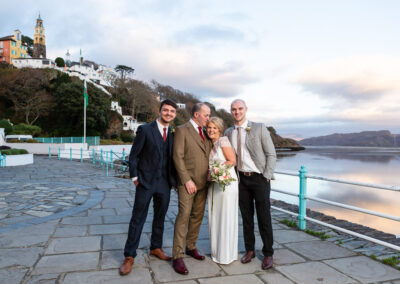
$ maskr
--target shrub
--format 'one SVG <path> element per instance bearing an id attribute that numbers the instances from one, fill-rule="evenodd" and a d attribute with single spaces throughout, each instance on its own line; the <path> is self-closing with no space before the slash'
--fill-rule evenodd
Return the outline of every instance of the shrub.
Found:
<path id="1" fill-rule="evenodd" d="M 23 143 L 23 141 L 16 139 L 7 139 L 7 143 Z"/>
<path id="2" fill-rule="evenodd" d="M 35 139 L 28 139 L 24 142 L 29 143 L 39 143 L 39 141 Z"/>
<path id="3" fill-rule="evenodd" d="M 120 135 L 121 140 L 124 142 L 133 142 L 133 135 L 131 131 L 122 131 Z"/>
<path id="4" fill-rule="evenodd" d="M 15 155 L 28 154 L 28 151 L 24 149 L 10 149 L 6 150 L 2 150 L 1 153 L 4 155 Z"/>
<path id="5" fill-rule="evenodd" d="M 5 135 L 7 135 L 13 132 L 13 127 L 10 122 L 6 119 L 2 119 L 1 121 L 0 119 L 0 128 L 4 128 L 5 130 Z"/>
<path id="6" fill-rule="evenodd" d="M 121 141 L 115 140 L 105 139 L 101 139 L 100 141 L 100 145 L 122 145 L 127 144 Z"/>
<path id="7" fill-rule="evenodd" d="M 34 125 L 30 125 L 22 123 L 18 124 L 19 125 L 14 126 L 14 129 L 13 134 L 29 134 L 33 136 L 36 135 L 40 134 L 42 130 L 40 127 Z"/>

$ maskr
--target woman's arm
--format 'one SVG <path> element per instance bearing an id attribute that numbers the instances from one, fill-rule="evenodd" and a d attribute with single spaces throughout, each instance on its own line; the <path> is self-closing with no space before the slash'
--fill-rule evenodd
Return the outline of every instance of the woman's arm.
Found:
<path id="1" fill-rule="evenodd" d="M 226 160 L 228 160 L 223 164 L 235 166 L 236 164 L 236 156 L 234 151 L 232 147 L 230 146 L 228 147 L 221 147 L 223 153 Z"/>

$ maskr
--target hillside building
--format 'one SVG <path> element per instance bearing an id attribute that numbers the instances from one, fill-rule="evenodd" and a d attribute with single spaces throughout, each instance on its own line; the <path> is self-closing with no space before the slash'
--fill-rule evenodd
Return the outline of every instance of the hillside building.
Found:
<path id="1" fill-rule="evenodd" d="M 6 62 L 10 64 L 12 64 L 12 60 L 16 58 L 27 58 L 27 45 L 22 42 L 22 35 L 20 31 L 19 30 L 15 30 L 13 35 L 11 35 L 0 38 L 0 61 Z"/>

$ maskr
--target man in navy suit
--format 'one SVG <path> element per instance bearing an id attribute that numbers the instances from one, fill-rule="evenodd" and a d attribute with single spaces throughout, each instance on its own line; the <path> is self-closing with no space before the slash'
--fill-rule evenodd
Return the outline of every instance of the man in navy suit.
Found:
<path id="1" fill-rule="evenodd" d="M 120 268 L 120 274 L 125 275 L 130 273 L 139 243 L 142 231 L 147 215 L 150 202 L 153 198 L 154 212 L 151 240 L 150 254 L 164 260 L 172 259 L 163 252 L 162 247 L 165 215 L 168 209 L 170 198 L 170 189 L 176 185 L 175 170 L 172 158 L 173 137 L 169 124 L 176 116 L 177 104 L 171 100 L 167 99 L 162 101 L 159 111 L 159 117 L 154 121 L 141 126 L 138 128 L 130 154 L 129 162 L 130 176 L 136 187 L 135 201 L 129 226 L 128 236 L 125 247 L 124 252 L 125 259 Z"/>

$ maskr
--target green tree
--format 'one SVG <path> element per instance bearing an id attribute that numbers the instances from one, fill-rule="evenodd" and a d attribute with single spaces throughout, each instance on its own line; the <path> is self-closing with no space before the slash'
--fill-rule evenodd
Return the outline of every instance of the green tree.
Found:
<path id="1" fill-rule="evenodd" d="M 40 134 L 42 130 L 39 126 L 34 125 L 30 125 L 22 123 L 19 124 L 14 126 L 13 134 L 28 134 L 34 136 L 35 136 Z"/>
<path id="2" fill-rule="evenodd" d="M 133 74 L 135 69 L 132 68 L 128 66 L 122 65 L 118 65 L 115 67 L 115 71 L 119 73 L 120 73 L 121 79 L 121 80 L 125 80 L 130 74 Z"/>
<path id="3" fill-rule="evenodd" d="M 80 80 L 73 80 L 68 83 L 61 83 L 55 91 L 54 95 L 56 103 L 54 110 L 50 115 L 46 126 L 52 134 L 59 136 L 83 136 L 83 82 Z M 89 103 L 87 109 L 87 135 L 90 136 L 104 134 L 107 129 L 109 121 L 107 112 L 110 107 L 110 101 L 107 95 L 90 83 L 87 84 L 88 89 Z"/>
<path id="4" fill-rule="evenodd" d="M 0 128 L 4 128 L 5 130 L 5 135 L 11 134 L 13 131 L 13 127 L 11 123 L 7 119 L 3 119 L 1 120 L 0 121 Z"/>
<path id="5" fill-rule="evenodd" d="M 22 42 L 26 44 L 28 48 L 27 51 L 28 55 L 32 57 L 33 57 L 33 46 L 34 44 L 33 39 L 28 36 L 22 35 Z"/>
<path id="6" fill-rule="evenodd" d="M 58 68 L 59 67 L 63 67 L 65 66 L 65 62 L 63 58 L 59 57 L 58 56 L 55 60 L 55 62 Z"/>

